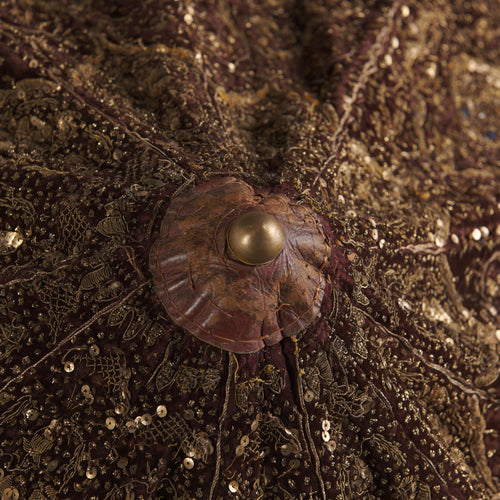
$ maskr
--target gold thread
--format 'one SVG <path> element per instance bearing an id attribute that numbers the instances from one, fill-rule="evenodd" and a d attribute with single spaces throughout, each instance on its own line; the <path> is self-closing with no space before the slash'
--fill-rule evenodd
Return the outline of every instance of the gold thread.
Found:
<path id="1" fill-rule="evenodd" d="M 217 484 L 219 479 L 221 462 L 222 432 L 223 427 L 227 414 L 230 392 L 231 380 L 233 376 L 234 362 L 235 356 L 234 358 L 229 352 L 228 359 L 229 362 L 227 378 L 225 388 L 225 396 L 223 408 L 219 421 L 219 428 L 216 446 L 216 463 L 213 480 L 211 486 L 208 500 L 212 500 L 215 490 Z"/>
<path id="2" fill-rule="evenodd" d="M 298 375 L 298 382 L 297 386 L 298 390 L 299 402 L 302 412 L 305 418 L 303 419 L 305 431 L 309 446 L 310 451 L 314 459 L 316 473 L 320 487 L 323 500 L 327 500 L 324 482 L 321 473 L 320 464 L 320 460 L 313 441 L 309 424 L 309 419 L 305 405 L 304 400 L 301 376 L 302 376 L 299 364 L 299 354 L 298 343 L 295 336 L 291 337 L 294 342 L 295 346 L 294 352 L 295 356 L 296 367 Z"/>

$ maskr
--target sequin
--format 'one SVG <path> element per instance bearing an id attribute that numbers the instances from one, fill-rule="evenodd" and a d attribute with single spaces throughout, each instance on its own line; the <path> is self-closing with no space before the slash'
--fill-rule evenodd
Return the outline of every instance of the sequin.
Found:
<path id="1" fill-rule="evenodd" d="M 69 373 L 73 372 L 74 368 L 74 363 L 69 361 L 64 363 L 64 368 L 65 372 Z"/>
<path id="2" fill-rule="evenodd" d="M 310 402 L 314 400 L 315 399 L 315 395 L 313 391 L 312 391 L 309 390 L 304 393 L 304 397 L 305 401 Z"/>
<path id="3" fill-rule="evenodd" d="M 336 450 L 336 445 L 335 441 L 328 441 L 326 444 L 326 446 L 329 452 L 332 453 Z"/>
<path id="4" fill-rule="evenodd" d="M 96 356 L 99 355 L 100 351 L 99 347 L 96 345 L 94 344 L 90 346 L 89 351 L 92 356 Z"/>
<path id="5" fill-rule="evenodd" d="M 149 414 L 145 414 L 141 416 L 141 424 L 145 426 L 147 426 L 151 424 L 152 420 L 152 416 Z"/>
<path id="6" fill-rule="evenodd" d="M 289 444 L 285 443 L 286 444 L 281 445 L 280 450 L 281 454 L 284 456 L 288 456 L 292 453 L 293 449 Z"/>
<path id="7" fill-rule="evenodd" d="M 106 427 L 110 430 L 112 430 L 115 428 L 116 424 L 116 420 L 112 417 L 108 417 L 105 422 Z"/>
<path id="8" fill-rule="evenodd" d="M 57 7 L 57 0 L 8 1 L 1 12 L 0 220 L 0 468 L 0 497 L 17 489 L 20 498 L 296 499 L 381 498 L 490 498 L 498 489 L 498 350 L 500 207 L 498 203 L 498 132 L 493 141 L 488 131 L 498 131 L 498 54 L 491 0 L 468 2 L 412 2 L 411 9 L 398 2 L 336 2 L 301 2 L 299 7 L 280 2 L 250 2 L 240 9 L 221 1 L 195 6 L 185 2 L 132 2 L 116 9 L 105 2 L 91 2 L 92 8 Z M 296 332 L 251 353 L 239 354 L 208 344 L 171 319 L 155 288 L 148 263 L 151 247 L 161 236 L 161 221 L 184 196 L 229 176 L 253 189 L 253 201 L 283 198 L 312 212 L 311 226 L 323 229 L 330 252 L 325 267 L 299 279 L 279 280 L 281 296 L 321 278 L 318 312 Z M 171 270 L 172 281 L 183 264 L 195 271 L 176 282 L 172 294 L 198 288 L 209 254 L 188 252 Z M 224 286 L 217 284 L 198 302 L 192 301 L 184 310 L 210 324 L 199 312 Z M 277 295 L 276 289 L 249 312 L 261 317 Z M 288 267 L 310 260 L 307 255 L 292 255 Z M 261 293 L 271 280 L 253 281 Z M 239 264 L 224 246 L 226 262 Z M 183 466 L 185 457 L 193 459 L 193 469 Z M 90 480 L 85 473 L 95 467 L 98 474 Z M 28 418 L 29 409 L 39 413 L 35 421 Z"/>
<path id="9" fill-rule="evenodd" d="M 114 408 L 115 413 L 119 415 L 124 413 L 125 409 L 125 405 L 121 403 L 120 403 Z"/>
<path id="10" fill-rule="evenodd" d="M 19 497 L 19 492 L 16 488 L 8 487 L 3 490 L 1 500 L 18 500 L 20 496 Z"/>
<path id="11" fill-rule="evenodd" d="M 97 469 L 94 467 L 89 467 L 86 472 L 86 477 L 89 479 L 94 479 L 97 475 Z"/>
<path id="12" fill-rule="evenodd" d="M 137 424 L 133 421 L 127 421 L 125 425 L 128 432 L 131 433 L 135 433 L 137 430 Z"/>
<path id="13" fill-rule="evenodd" d="M 157 415 L 161 418 L 165 417 L 167 414 L 167 409 L 165 405 L 159 405 L 156 410 Z"/>
<path id="14" fill-rule="evenodd" d="M 229 483 L 229 491 L 232 493 L 237 493 L 239 489 L 239 485 L 237 481 L 234 480 Z"/>

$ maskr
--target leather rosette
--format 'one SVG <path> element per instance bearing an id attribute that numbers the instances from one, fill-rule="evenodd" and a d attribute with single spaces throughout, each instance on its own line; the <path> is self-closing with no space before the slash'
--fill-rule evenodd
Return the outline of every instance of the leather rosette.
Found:
<path id="1" fill-rule="evenodd" d="M 220 348 L 237 353 L 251 353 L 278 342 L 285 336 L 295 335 L 310 325 L 319 315 L 326 282 L 323 272 L 328 262 L 330 251 L 329 241 L 318 218 L 308 206 L 295 203 L 285 196 L 267 191 L 257 193 L 249 184 L 234 178 L 223 178 L 199 185 L 173 200 L 163 220 L 159 238 L 151 248 L 150 265 L 156 292 L 173 321 L 199 339 Z M 260 265 L 249 265 L 238 260 L 228 247 L 227 234 L 232 222 L 239 217 L 256 210 L 270 214 L 280 223 L 283 233 L 283 246 L 279 255 L 270 262 Z"/>

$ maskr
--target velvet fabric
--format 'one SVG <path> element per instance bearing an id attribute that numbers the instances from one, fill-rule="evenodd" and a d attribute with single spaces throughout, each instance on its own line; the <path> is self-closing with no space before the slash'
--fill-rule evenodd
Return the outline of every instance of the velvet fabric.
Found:
<path id="1" fill-rule="evenodd" d="M 0 0 L 0 494 L 1 498 L 52 499 L 498 499 L 500 494 L 499 312 L 500 306 L 500 8 L 497 0 L 455 2 L 447 0 L 401 1 L 204 1 Z M 252 354 L 232 354 L 197 339 L 171 322 L 152 285 L 148 256 L 172 199 L 196 185 L 230 175 L 258 188 L 277 190 L 315 210 L 329 232 L 332 247 L 320 317 L 308 329 Z"/>

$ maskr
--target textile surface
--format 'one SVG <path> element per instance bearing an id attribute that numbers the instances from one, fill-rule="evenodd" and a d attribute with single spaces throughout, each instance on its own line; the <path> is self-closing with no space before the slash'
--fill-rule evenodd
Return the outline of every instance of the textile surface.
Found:
<path id="1" fill-rule="evenodd" d="M 204 1 L 0 0 L 0 497 L 30 499 L 498 499 L 500 495 L 500 409 L 499 354 L 500 332 L 500 7 L 497 0 L 353 1 Z M 234 354 L 203 343 L 173 324 L 154 291 L 148 255 L 171 199 L 199 184 L 225 176 L 237 177 L 256 187 L 279 191 L 316 211 L 333 237 L 328 282 L 320 318 L 303 332 L 253 354 Z"/>

